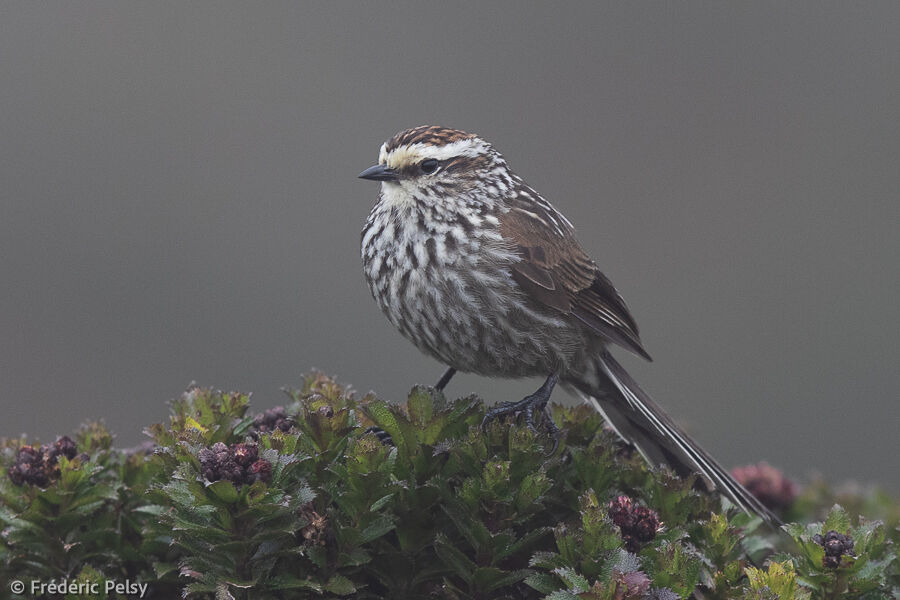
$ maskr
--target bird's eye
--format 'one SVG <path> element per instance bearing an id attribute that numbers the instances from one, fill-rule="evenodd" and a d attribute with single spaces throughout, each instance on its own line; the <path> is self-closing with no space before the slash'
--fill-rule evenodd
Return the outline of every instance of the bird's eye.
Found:
<path id="1" fill-rule="evenodd" d="M 426 159 L 420 163 L 420 168 L 423 173 L 428 174 L 432 174 L 437 171 L 439 163 L 437 159 Z"/>

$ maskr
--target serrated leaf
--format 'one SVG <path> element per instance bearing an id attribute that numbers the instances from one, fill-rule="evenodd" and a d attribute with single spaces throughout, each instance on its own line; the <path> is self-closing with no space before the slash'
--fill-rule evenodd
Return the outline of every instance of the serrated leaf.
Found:
<path id="1" fill-rule="evenodd" d="M 784 524 L 781 528 L 786 532 L 793 538 L 798 541 L 806 534 L 806 530 L 805 526 L 799 523 L 790 523 Z"/>
<path id="2" fill-rule="evenodd" d="M 206 593 L 211 592 L 215 592 L 216 588 L 214 585 L 198 582 L 192 582 L 185 586 L 182 593 L 182 597 L 187 598 L 194 594 Z"/>
<path id="3" fill-rule="evenodd" d="M 364 408 L 366 413 L 375 423 L 379 427 L 389 434 L 396 444 L 405 446 L 408 442 L 403 435 L 400 424 L 388 405 L 384 402 L 379 400 L 371 403 Z"/>
<path id="4" fill-rule="evenodd" d="M 347 553 L 343 553 L 339 556 L 338 563 L 339 566 L 358 566 L 366 564 L 371 561 L 371 554 L 362 548 L 355 548 Z M 325 555 L 326 561 L 327 559 L 327 555 Z"/>
<path id="5" fill-rule="evenodd" d="M 476 566 L 465 554 L 451 544 L 445 535 L 438 533 L 435 539 L 434 547 L 437 554 L 442 561 L 467 583 L 471 583 Z"/>
<path id="6" fill-rule="evenodd" d="M 860 521 L 859 525 L 851 530 L 851 535 L 855 544 L 854 548 L 855 552 L 859 554 L 873 551 L 882 544 L 884 543 L 886 534 L 883 522 L 878 520 L 870 521 L 860 517 Z"/>
<path id="7" fill-rule="evenodd" d="M 418 385 L 413 388 L 408 397 L 407 404 L 408 413 L 412 422 L 421 428 L 425 426 L 432 420 L 434 413 L 434 403 L 431 391 L 426 386 Z"/>
<path id="8" fill-rule="evenodd" d="M 320 569 L 324 569 L 327 567 L 328 559 L 328 551 L 322 546 L 312 546 L 304 550 L 307 557 L 312 561 L 314 565 Z M 363 563 L 355 563 L 359 565 Z"/>
<path id="9" fill-rule="evenodd" d="M 567 566 L 564 558 L 560 554 L 549 552 L 540 551 L 535 553 L 529 561 L 529 566 L 534 567 L 539 567 L 551 570 L 561 567 Z"/>
<path id="10" fill-rule="evenodd" d="M 619 571 L 621 573 L 628 573 L 639 570 L 641 566 L 641 559 L 636 555 L 627 551 L 623 548 L 617 548 L 609 559 L 609 562 L 612 563 L 614 569 Z"/>
<path id="11" fill-rule="evenodd" d="M 544 600 L 579 600 L 578 596 L 570 591 L 564 590 L 558 590 L 553 592 L 545 597 Z"/>
<path id="12" fill-rule="evenodd" d="M 384 535 L 395 528 L 395 525 L 392 518 L 388 515 L 381 515 L 363 529 L 360 535 L 360 539 L 361 543 L 368 543 Z"/>
<path id="13" fill-rule="evenodd" d="M 200 433 L 205 434 L 208 432 L 208 428 L 203 426 L 196 420 L 190 416 L 185 417 L 185 429 L 194 429 L 200 432 Z"/>
<path id="14" fill-rule="evenodd" d="M 251 415 L 244 418 L 232 428 L 232 433 L 234 436 L 243 437 L 249 430 L 252 426 L 255 420 L 255 416 Z"/>
<path id="15" fill-rule="evenodd" d="M 132 512 L 146 514 L 159 517 L 158 516 L 164 513 L 167 509 L 165 506 L 153 504 L 148 504 L 146 505 L 138 506 L 132 509 L 131 508 Z"/>
<path id="16" fill-rule="evenodd" d="M 559 580 L 548 573 L 538 572 L 533 572 L 523 581 L 530 587 L 543 594 L 548 594 L 558 589 L 559 587 Z"/>
<path id="17" fill-rule="evenodd" d="M 442 508 L 476 552 L 480 552 L 485 549 L 490 545 L 491 533 L 480 520 L 473 518 L 472 514 L 466 511 L 464 507 L 457 503 L 453 502 L 449 502 L 441 507 Z"/>
<path id="18" fill-rule="evenodd" d="M 356 586 L 348 579 L 342 575 L 336 574 L 325 584 L 324 589 L 329 592 L 342 596 L 347 596 L 356 592 L 357 590 Z"/>
<path id="19" fill-rule="evenodd" d="M 209 484 L 206 488 L 216 499 L 227 504 L 232 504 L 238 501 L 241 495 L 230 480 L 221 480 Z"/>
<path id="20" fill-rule="evenodd" d="M 494 567 L 479 567 L 473 572 L 472 585 L 477 589 L 484 592 L 490 592 L 500 588 L 513 585 L 525 579 L 531 571 L 525 570 L 507 571 Z"/>
<path id="21" fill-rule="evenodd" d="M 853 577 L 854 587 L 858 588 L 864 586 L 871 587 L 884 582 L 886 574 L 886 568 L 892 561 L 893 556 L 881 561 L 870 560 L 866 557 L 862 556 L 854 563 L 853 568 L 854 572 Z"/>
<path id="22" fill-rule="evenodd" d="M 561 578 L 571 591 L 578 593 L 586 592 L 589 589 L 590 585 L 586 578 L 578 573 L 573 569 L 569 567 L 565 567 L 561 568 L 558 568 L 553 571 L 557 576 Z"/>
<path id="23" fill-rule="evenodd" d="M 216 585 L 215 596 L 215 600 L 235 600 L 234 596 L 233 596 L 228 588 L 228 583 L 220 583 Z"/>
<path id="24" fill-rule="evenodd" d="M 823 525 L 823 529 L 822 533 L 832 530 L 845 535 L 850 529 L 850 519 L 845 509 L 838 504 L 834 504 Z"/>
<path id="25" fill-rule="evenodd" d="M 369 508 L 369 512 L 376 512 L 388 503 L 394 495 L 393 493 L 384 496 L 375 501 Z"/>
<path id="26" fill-rule="evenodd" d="M 167 575 L 174 572 L 178 569 L 178 566 L 172 563 L 162 562 L 158 562 L 153 564 L 153 571 L 157 578 L 157 579 L 161 579 Z"/>
<path id="27" fill-rule="evenodd" d="M 303 589 L 312 590 L 321 594 L 324 590 L 323 586 L 316 582 L 305 579 L 300 579 L 296 577 L 288 575 L 279 575 L 268 578 L 268 587 L 277 590 Z"/>

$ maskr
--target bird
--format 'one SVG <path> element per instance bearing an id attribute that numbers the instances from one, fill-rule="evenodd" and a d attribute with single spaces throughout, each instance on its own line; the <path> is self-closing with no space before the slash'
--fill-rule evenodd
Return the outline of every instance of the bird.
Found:
<path id="1" fill-rule="evenodd" d="M 360 172 L 359 178 L 379 182 L 382 188 L 361 232 L 361 255 L 366 281 L 375 301 L 391 323 L 419 349 L 448 367 L 435 387 L 442 390 L 457 371 L 504 378 L 545 377 L 539 389 L 519 401 L 499 403 L 485 414 L 483 426 L 502 416 L 524 414 L 527 426 L 535 431 L 536 416 L 554 439 L 554 453 L 560 432 L 546 407 L 558 383 L 595 408 L 623 440 L 635 447 L 651 466 L 667 465 L 681 477 L 697 473 L 740 509 L 773 524 L 779 519 L 705 451 L 639 386 L 610 352 L 616 346 L 651 361 L 640 339 L 638 327 L 623 298 L 578 241 L 573 224 L 545 198 L 511 170 L 504 156 L 482 137 L 457 129 L 427 125 L 400 131 L 381 145 L 377 164 Z"/>

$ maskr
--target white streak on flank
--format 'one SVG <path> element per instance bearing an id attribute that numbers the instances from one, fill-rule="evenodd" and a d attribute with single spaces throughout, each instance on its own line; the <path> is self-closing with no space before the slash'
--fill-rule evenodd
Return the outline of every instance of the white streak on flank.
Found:
<path id="1" fill-rule="evenodd" d="M 511 209 L 526 215 L 531 218 L 537 221 L 547 228 L 551 226 L 538 214 L 520 207 L 515 207 Z M 558 229 L 558 225 L 556 228 Z"/>

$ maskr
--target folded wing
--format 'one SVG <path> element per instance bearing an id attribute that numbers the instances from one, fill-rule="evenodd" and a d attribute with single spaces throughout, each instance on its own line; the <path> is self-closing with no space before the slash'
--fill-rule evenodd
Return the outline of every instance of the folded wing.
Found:
<path id="1" fill-rule="evenodd" d="M 529 195 L 512 204 L 501 220 L 501 236 L 514 246 L 521 260 L 513 265 L 513 277 L 525 293 L 547 306 L 573 316 L 599 335 L 651 361 L 641 344 L 637 326 L 624 301 L 615 288 L 580 246 L 568 221 L 543 201 L 535 201 Z"/>

